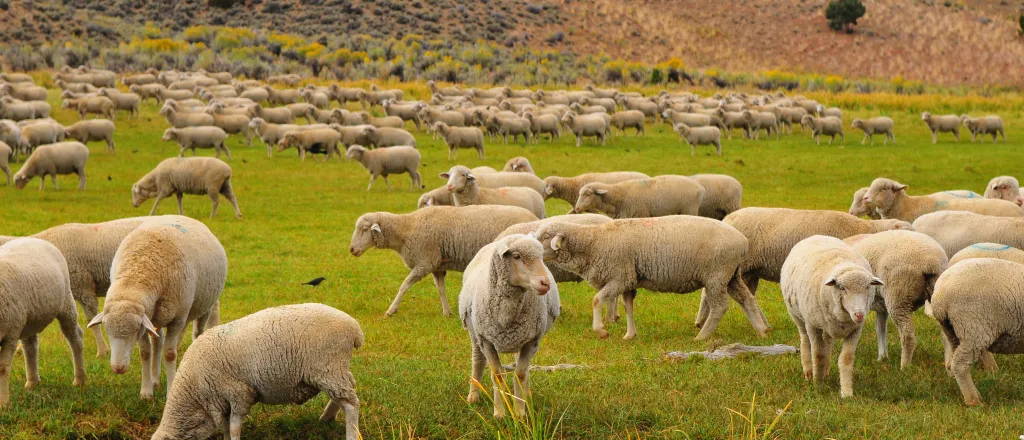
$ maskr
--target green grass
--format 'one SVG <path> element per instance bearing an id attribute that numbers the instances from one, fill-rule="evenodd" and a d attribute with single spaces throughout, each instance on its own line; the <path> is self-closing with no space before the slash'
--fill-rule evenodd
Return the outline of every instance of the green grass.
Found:
<path id="1" fill-rule="evenodd" d="M 868 320 L 855 365 L 855 398 L 840 400 L 836 373 L 817 387 L 803 380 L 798 356 L 707 361 L 667 362 L 660 357 L 670 350 L 707 350 L 709 342 L 693 342 L 698 295 L 640 294 L 637 299 L 638 338 L 623 342 L 624 322 L 610 324 L 611 338 L 598 341 L 589 329 L 592 288 L 585 284 L 562 284 L 563 314 L 542 343 L 534 364 L 583 363 L 586 369 L 533 374 L 533 401 L 538 417 L 560 419 L 557 438 L 723 438 L 750 431 L 733 411 L 747 415 L 762 433 L 782 409 L 771 435 L 806 438 L 1013 438 L 1024 433 L 1024 368 L 1018 358 L 1000 357 L 999 373 L 974 373 L 987 407 L 966 409 L 954 381 L 943 370 L 938 327 L 919 311 L 915 319 L 920 341 L 912 367 L 900 371 L 897 332 L 892 328 L 888 341 L 893 358 L 877 363 L 873 318 Z M 367 173 L 356 163 L 299 162 L 293 150 L 268 159 L 262 146 L 248 148 L 232 138 L 234 186 L 245 219 L 238 221 L 224 205 L 216 219 L 208 220 L 210 200 L 199 196 L 185 197 L 186 214 L 205 221 L 226 247 L 231 268 L 222 298 L 222 319 L 229 320 L 275 305 L 322 301 L 359 319 L 367 338 L 352 365 L 362 403 L 361 424 L 365 438 L 490 438 L 489 404 L 470 406 L 462 400 L 469 389 L 469 339 L 456 317 L 443 318 L 433 284 L 423 280 L 409 292 L 395 317 L 383 316 L 407 271 L 395 252 L 374 250 L 357 259 L 346 251 L 356 217 L 370 211 L 408 212 L 414 209 L 418 193 L 409 193 L 407 176 L 393 177 L 394 192 L 388 193 L 381 181 L 367 194 Z M 1018 107 L 999 110 L 1009 127 L 1007 144 L 952 143 L 948 134 L 935 146 L 916 112 L 890 112 L 897 123 L 897 146 L 860 146 L 860 135 L 849 129 L 845 148 L 816 146 L 803 134 L 786 135 L 779 141 L 725 140 L 722 158 L 702 147 L 695 158 L 662 126 L 650 126 L 647 138 L 612 138 L 606 146 L 574 147 L 570 136 L 552 145 L 487 145 L 487 160 L 478 160 L 471 151 L 460 151 L 458 164 L 500 168 L 508 157 L 526 155 L 540 176 L 632 169 L 650 174 L 727 173 L 739 179 L 745 186 L 744 205 L 847 210 L 853 191 L 882 175 L 910 184 L 911 194 L 963 188 L 981 192 L 991 176 L 1020 173 L 1024 119 Z M 136 354 L 129 374 L 114 376 L 106 359 L 97 359 L 91 338 L 86 338 L 88 380 L 84 389 L 73 389 L 70 355 L 54 324 L 44 332 L 40 349 L 42 386 L 26 392 L 20 354 L 13 365 L 11 405 L 0 413 L 0 438 L 148 438 L 160 420 L 164 392 L 151 402 L 139 400 L 140 370 Z M 34 180 L 23 192 L 0 186 L 3 211 L 0 235 L 26 235 L 67 222 L 96 222 L 147 214 L 151 201 L 136 210 L 131 207 L 130 186 L 160 161 L 177 153 L 176 146 L 159 140 L 166 123 L 147 104 L 140 122 L 117 115 L 117 155 L 106 155 L 102 143 L 91 144 L 88 190 L 76 192 L 74 176 L 60 177 L 61 190 L 38 191 Z M 316 423 L 326 399 L 322 396 L 303 406 L 257 406 L 242 429 L 246 438 L 339 438 L 342 426 Z M 797 344 L 799 339 L 780 299 L 779 286 L 765 282 L 758 297 L 775 331 L 759 340 L 734 304 L 713 337 L 715 343 Z M 423 156 L 422 173 L 429 189 L 442 184 L 436 175 L 453 165 L 441 143 L 417 134 Z M 448 276 L 449 297 L 454 307 L 462 276 Z M 547 204 L 549 213 L 564 213 L 570 206 L 554 199 Z M 318 289 L 299 284 L 319 275 L 328 278 Z M 78 117 L 57 109 L 55 117 L 66 124 Z M 174 213 L 174 201 L 167 199 L 157 212 Z M 869 112 L 847 109 L 846 123 Z M 756 393 L 756 409 L 747 410 Z"/>

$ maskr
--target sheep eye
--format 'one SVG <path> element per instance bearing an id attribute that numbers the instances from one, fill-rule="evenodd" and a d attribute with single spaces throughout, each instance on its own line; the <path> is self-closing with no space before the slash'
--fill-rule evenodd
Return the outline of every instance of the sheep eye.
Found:
<path id="1" fill-rule="evenodd" d="M 517 260 L 520 260 L 521 258 L 522 257 L 518 254 L 513 254 L 513 258 Z"/>

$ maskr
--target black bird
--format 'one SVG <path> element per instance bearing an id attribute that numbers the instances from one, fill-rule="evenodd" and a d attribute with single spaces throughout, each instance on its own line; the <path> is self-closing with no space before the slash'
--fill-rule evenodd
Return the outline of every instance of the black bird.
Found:
<path id="1" fill-rule="evenodd" d="M 112 181 L 111 175 L 110 177 L 108 174 L 108 181 Z"/>
<path id="2" fill-rule="evenodd" d="M 247 163 L 247 160 L 243 158 L 242 162 L 245 163 Z"/>
<path id="3" fill-rule="evenodd" d="M 325 279 L 324 277 L 318 277 L 308 282 L 302 284 L 304 285 L 308 285 L 313 286 L 315 287 L 320 285 Z"/>
<path id="4" fill-rule="evenodd" d="M 132 153 L 136 153 L 140 150 L 131 150 Z"/>

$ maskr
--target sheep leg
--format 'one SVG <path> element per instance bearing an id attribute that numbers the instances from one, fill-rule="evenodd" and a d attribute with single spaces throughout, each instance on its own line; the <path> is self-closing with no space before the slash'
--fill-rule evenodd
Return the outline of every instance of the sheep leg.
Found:
<path id="1" fill-rule="evenodd" d="M 797 328 L 800 336 L 800 348 L 801 362 L 803 375 L 805 380 L 810 380 L 812 377 L 812 370 L 813 366 L 812 357 L 812 352 L 810 338 L 804 325 L 798 322 Z"/>
<path id="2" fill-rule="evenodd" d="M 502 376 L 504 369 L 500 361 L 499 354 L 494 346 L 486 340 L 480 340 L 481 349 L 491 371 L 491 375 L 493 387 L 493 396 L 494 405 L 493 416 L 496 418 L 503 418 L 506 414 L 505 406 L 506 401 L 503 395 L 503 390 L 508 388 Z"/>
<path id="3" fill-rule="evenodd" d="M 627 331 L 623 339 L 626 340 L 631 340 L 635 338 L 637 333 L 633 310 L 634 308 L 634 301 L 638 291 L 634 289 L 623 293 L 623 300 L 624 308 L 627 320 Z M 614 301 L 609 305 L 617 310 L 617 302 L 613 300 Z"/>
<path id="4" fill-rule="evenodd" d="M 984 345 L 973 346 L 966 344 L 961 344 L 955 350 L 952 356 L 951 365 L 951 370 L 961 391 L 966 405 L 971 406 L 977 406 L 983 404 L 979 393 L 973 382 L 971 375 L 971 365 L 978 360 L 984 352 Z"/>
<path id="5" fill-rule="evenodd" d="M 727 279 L 724 283 L 716 281 L 705 285 L 705 290 L 706 294 L 704 298 L 707 302 L 708 316 L 706 321 L 702 327 L 695 340 L 707 340 L 716 329 L 728 308 L 728 283 Z"/>
<path id="6" fill-rule="evenodd" d="M 401 285 L 397 294 L 392 303 L 386 312 L 386 316 L 391 316 L 397 313 L 399 304 L 400 304 L 402 298 L 410 287 L 419 281 L 430 272 L 426 269 L 417 268 L 412 269 Z"/>
<path id="7" fill-rule="evenodd" d="M 16 347 L 16 339 L 11 338 L 0 340 L 0 408 L 6 407 L 9 402 L 9 379 L 11 366 Z"/>
<path id="8" fill-rule="evenodd" d="M 729 283 L 727 293 L 739 304 L 745 315 L 757 334 L 761 337 L 766 337 L 770 327 L 756 299 L 739 276 L 734 276 Z M 704 308 L 704 298 L 702 295 L 702 303 L 701 308 Z M 703 295 L 706 290 L 702 290 Z"/>
<path id="9" fill-rule="evenodd" d="M 695 327 L 699 329 L 703 326 L 704 323 L 707 319 L 708 313 L 708 309 L 706 301 L 706 288 L 702 288 L 700 292 L 700 299 L 697 313 L 695 319 Z"/>
<path id="10" fill-rule="evenodd" d="M 717 154 L 720 156 L 722 155 L 722 147 L 720 141 L 721 140 L 716 139 L 714 142 L 714 146 L 715 144 Z"/>
<path id="11" fill-rule="evenodd" d="M 829 350 L 826 345 L 821 329 L 808 329 L 808 335 L 810 343 L 812 362 L 812 377 L 815 382 L 821 381 L 826 376 L 826 366 L 830 357 Z"/>
<path id="12" fill-rule="evenodd" d="M 860 326 L 856 331 L 844 338 L 841 351 L 839 356 L 838 365 L 840 380 L 841 397 L 845 398 L 853 396 L 853 381 L 855 352 L 864 326 Z"/>
<path id="13" fill-rule="evenodd" d="M 78 175 L 79 181 L 79 185 L 77 189 L 82 190 L 86 189 L 86 172 L 84 167 L 81 168 L 76 170 L 76 174 Z"/>
<path id="14" fill-rule="evenodd" d="M 237 219 L 242 219 L 242 214 L 238 206 L 237 200 L 235 196 L 229 179 L 222 184 L 220 190 L 220 194 L 224 195 L 227 200 L 231 203 Z M 218 324 L 219 322 L 219 310 L 218 312 Z"/>
<path id="15" fill-rule="evenodd" d="M 184 155 L 185 151 L 189 148 L 187 146 L 181 146 L 178 157 L 184 157 Z"/>
<path id="16" fill-rule="evenodd" d="M 108 137 L 106 140 L 107 146 L 107 152 L 113 154 L 117 153 L 116 152 L 115 145 L 112 137 Z"/>
<path id="17" fill-rule="evenodd" d="M 987 350 L 985 350 L 980 357 L 980 361 L 982 370 L 988 372 L 993 373 L 998 371 L 998 365 L 992 353 Z"/>
<path id="18" fill-rule="evenodd" d="M 626 289 L 616 283 L 612 283 L 604 286 L 594 297 L 592 301 L 592 329 L 600 339 L 604 339 L 608 337 L 608 333 L 605 329 L 601 314 L 601 304 L 605 301 L 616 298 Z M 627 322 L 633 319 L 627 311 Z"/>
<path id="19" fill-rule="evenodd" d="M 476 148 L 476 149 L 478 153 L 478 159 L 484 159 L 484 152 L 482 146 L 478 148 Z"/>
<path id="20" fill-rule="evenodd" d="M 51 180 L 53 184 L 55 190 L 59 189 L 58 184 L 56 178 L 57 175 L 54 173 L 55 174 L 50 174 Z M 45 179 L 45 176 L 41 178 L 41 190 L 43 187 L 43 183 Z"/>
<path id="21" fill-rule="evenodd" d="M 937 144 L 937 134 L 935 130 L 932 130 L 932 134 L 933 144 Z M 887 138 L 888 140 L 888 137 Z"/>
<path id="22" fill-rule="evenodd" d="M 484 356 L 475 338 L 471 337 L 471 373 L 470 390 L 467 397 L 467 402 L 471 404 L 475 403 L 479 400 L 480 392 L 482 388 L 482 378 L 485 361 Z"/>
<path id="23" fill-rule="evenodd" d="M 23 352 L 26 371 L 26 378 L 25 389 L 31 389 L 39 385 L 40 379 L 38 372 L 38 347 L 39 345 L 38 334 L 34 334 L 21 339 L 21 345 Z"/>
<path id="24" fill-rule="evenodd" d="M 893 133 L 889 132 L 888 134 L 887 132 L 887 136 L 893 140 L 895 146 L 897 142 Z M 993 141 L 994 143 L 994 140 Z"/>
<path id="25" fill-rule="evenodd" d="M 915 329 L 911 317 L 912 307 L 901 307 L 895 304 L 892 308 L 887 306 L 892 312 L 891 315 L 899 333 L 901 345 L 901 369 L 905 369 L 911 364 L 916 345 L 916 340 Z"/>
<path id="26" fill-rule="evenodd" d="M 368 187 L 367 186 L 367 191 L 370 191 L 372 188 L 372 186 L 377 177 L 377 174 L 372 172 L 371 173 L 371 174 Z"/>
<path id="27" fill-rule="evenodd" d="M 531 362 L 539 347 L 539 337 L 524 345 L 520 350 L 515 367 L 515 375 L 514 394 L 516 398 L 516 406 L 517 412 L 520 417 L 525 417 L 526 413 L 526 404 L 530 394 L 529 373 L 529 369 Z"/>
<path id="28" fill-rule="evenodd" d="M 168 391 L 171 389 L 176 372 L 176 366 L 178 345 L 186 323 L 183 321 L 173 322 L 166 326 L 166 339 L 171 342 L 163 346 L 163 357 L 165 370 L 165 374 L 167 381 L 166 386 Z"/>
<path id="29" fill-rule="evenodd" d="M 155 353 L 150 359 L 152 380 L 155 386 L 159 385 L 161 380 L 160 376 L 162 368 L 161 357 L 158 353 L 161 353 L 166 342 L 166 336 L 165 329 L 158 329 L 158 335 L 148 335 L 149 339 L 152 345 L 152 353 Z"/>
<path id="30" fill-rule="evenodd" d="M 219 205 L 219 192 L 215 190 L 208 190 L 208 196 L 211 200 L 212 204 L 212 208 L 210 218 L 214 218 L 218 209 Z M 180 204 L 181 198 L 181 194 L 179 193 L 178 198 Z"/>
<path id="31" fill-rule="evenodd" d="M 243 421 L 248 413 L 248 406 L 243 403 L 231 403 L 231 412 L 228 421 L 228 428 L 225 433 L 225 437 L 231 440 L 240 440 Z"/>
<path id="32" fill-rule="evenodd" d="M 162 199 L 166 197 L 162 192 L 159 192 L 156 196 L 153 206 L 149 214 L 150 216 L 154 215 L 155 212 L 158 205 Z"/>
<path id="33" fill-rule="evenodd" d="M 228 160 L 232 160 L 231 154 L 229 150 L 224 143 L 221 143 L 220 145 L 220 149 L 222 149 L 226 156 Z"/>
<path id="34" fill-rule="evenodd" d="M 870 136 L 869 134 L 865 134 L 861 144 L 864 145 L 866 141 L 867 141 Z M 873 144 L 873 139 L 872 141 L 872 146 Z"/>
<path id="35" fill-rule="evenodd" d="M 433 280 L 438 291 L 444 317 L 450 316 L 451 313 L 448 301 L 446 295 L 446 290 L 445 281 L 446 271 L 438 271 L 432 273 Z"/>
<path id="36" fill-rule="evenodd" d="M 60 326 L 60 329 L 72 352 L 72 357 L 74 372 L 74 377 L 73 386 L 79 386 L 84 385 L 86 374 L 85 370 L 83 337 L 84 333 L 78 322 L 78 316 L 77 309 L 72 301 L 56 318 Z"/>
<path id="37" fill-rule="evenodd" d="M 392 188 L 390 184 L 387 179 L 387 175 L 385 173 L 382 177 L 387 187 L 389 192 L 393 191 L 392 190 Z"/>
<path id="38" fill-rule="evenodd" d="M 145 335 L 139 339 L 139 351 L 142 371 L 141 376 L 141 382 L 140 399 L 152 399 L 154 396 L 154 386 L 153 379 L 154 375 L 153 368 L 153 349 L 151 339 L 149 335 Z"/>
<path id="39" fill-rule="evenodd" d="M 877 361 L 881 361 L 888 358 L 887 333 L 888 313 L 883 310 L 878 310 L 876 313 L 876 319 L 875 323 L 878 354 Z"/>

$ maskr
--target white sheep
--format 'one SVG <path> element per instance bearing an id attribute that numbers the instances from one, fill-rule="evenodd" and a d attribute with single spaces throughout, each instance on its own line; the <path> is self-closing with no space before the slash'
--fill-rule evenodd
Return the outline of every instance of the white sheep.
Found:
<path id="1" fill-rule="evenodd" d="M 959 141 L 959 130 L 961 123 L 961 118 L 955 114 L 943 115 L 933 115 L 929 112 L 923 112 L 921 118 L 926 124 L 931 132 L 933 144 L 937 144 L 937 134 L 944 132 L 952 132 L 957 142 Z"/>
<path id="2" fill-rule="evenodd" d="M 469 331 L 472 348 L 472 362 L 470 388 L 467 401 L 474 404 L 479 398 L 485 360 L 490 369 L 494 390 L 494 417 L 505 416 L 504 402 L 499 398 L 504 370 L 499 355 L 503 353 L 514 353 L 516 357 L 513 386 L 518 416 L 524 416 L 526 400 L 530 394 L 529 369 L 531 360 L 538 350 L 540 340 L 552 327 L 560 312 L 560 301 L 557 285 L 544 263 L 544 250 L 539 242 L 531 236 L 516 234 L 505 237 L 483 247 L 468 265 L 463 278 L 463 286 L 459 296 L 459 313 L 463 327 Z"/>
<path id="3" fill-rule="evenodd" d="M 362 134 L 369 141 L 365 144 L 377 147 L 404 146 L 410 146 L 415 147 L 417 146 L 415 137 L 407 131 L 401 128 L 383 127 L 376 127 L 371 125 L 362 127 Z"/>
<path id="4" fill-rule="evenodd" d="M 841 140 L 841 144 L 845 144 L 845 136 L 843 132 L 843 127 L 841 119 L 833 117 L 816 118 L 810 115 L 804 115 L 800 121 L 801 126 L 810 128 L 812 132 L 812 137 L 816 142 L 820 146 L 820 139 L 822 135 L 830 136 L 829 144 L 831 146 L 837 134 Z"/>
<path id="5" fill-rule="evenodd" d="M 302 404 L 322 392 L 331 399 L 320 417 L 321 422 L 333 421 L 339 410 L 344 409 L 347 440 L 361 439 L 358 426 L 359 400 L 355 390 L 356 382 L 350 371 L 352 352 L 364 344 L 364 335 L 357 321 L 344 312 L 322 304 L 297 304 L 266 309 L 211 329 L 193 343 L 184 355 L 173 386 L 169 391 L 160 424 L 151 440 L 170 440 L 184 438 L 207 438 L 221 429 L 229 439 L 240 438 L 243 421 L 254 403 L 279 404 Z M 273 359 L 266 358 L 266 354 L 282 355 Z"/>
<path id="6" fill-rule="evenodd" d="M 1017 179 L 1011 176 L 999 176 L 990 180 L 984 192 L 984 198 L 1000 199 L 1013 202 L 1020 206 L 1024 203 L 1024 198 L 1021 197 Z"/>
<path id="7" fill-rule="evenodd" d="M 500 239 L 515 234 L 534 234 L 543 226 L 553 222 L 566 222 L 585 225 L 594 225 L 607 223 L 613 220 L 605 215 L 595 214 L 574 214 L 572 215 L 561 215 L 549 217 L 541 220 L 513 225 L 502 232 L 496 239 Z M 551 271 L 555 282 L 579 282 L 583 280 L 580 276 L 563 267 L 555 261 L 547 261 L 545 263 Z"/>
<path id="8" fill-rule="evenodd" d="M 10 401 L 9 382 L 12 362 L 19 340 L 24 351 L 26 370 L 26 389 L 32 389 L 40 383 L 38 371 L 39 333 L 56 319 L 63 335 L 71 349 L 74 372 L 73 386 L 83 386 L 86 378 L 83 350 L 83 332 L 78 323 L 78 315 L 70 287 L 70 276 L 65 259 L 59 250 L 51 244 L 37 238 L 19 238 L 0 245 L 0 301 L 3 305 L 0 309 L 0 409 L 6 407 Z"/>
<path id="9" fill-rule="evenodd" d="M 698 145 L 713 145 L 716 149 L 717 153 L 720 157 L 722 153 L 721 144 L 721 133 L 718 127 L 711 126 L 703 127 L 689 127 L 685 124 L 679 123 L 674 126 L 674 130 L 678 135 L 680 140 L 685 142 L 691 146 L 691 156 L 695 156 L 695 147 Z"/>
<path id="10" fill-rule="evenodd" d="M 225 143 L 228 134 L 223 129 L 213 126 L 201 126 L 199 127 L 170 128 L 166 129 L 162 137 L 163 141 L 173 141 L 179 144 L 180 148 L 178 157 L 182 159 L 186 150 L 191 149 L 195 157 L 197 148 L 211 148 L 215 150 L 215 155 L 218 159 L 223 151 L 228 159 L 231 160 L 231 155 Z"/>
<path id="11" fill-rule="evenodd" d="M 530 188 L 522 187 L 486 188 L 478 184 L 475 175 L 465 166 L 458 165 L 451 168 L 448 172 L 438 174 L 443 179 L 448 179 L 447 188 L 451 193 L 455 206 L 491 205 L 517 206 L 528 210 L 540 219 L 545 218 L 545 208 L 544 201 L 541 195 Z"/>
<path id="12" fill-rule="evenodd" d="M 720 220 L 729 214 L 742 208 L 742 198 L 743 188 L 741 183 L 736 179 L 730 176 L 721 174 L 696 174 L 688 177 L 700 184 L 705 190 L 698 214 L 700 216 Z"/>
<path id="13" fill-rule="evenodd" d="M 976 198 L 957 198 L 951 199 L 932 196 L 909 196 L 906 192 L 907 185 L 885 178 L 877 178 L 872 183 L 868 191 L 864 196 L 863 201 L 866 206 L 875 210 L 884 218 L 892 218 L 912 222 L 919 217 L 932 212 L 950 210 L 975 212 L 984 215 L 1015 217 L 1024 216 L 1024 211 L 1013 202 L 998 199 Z"/>
<path id="14" fill-rule="evenodd" d="M 477 174 L 477 182 L 480 187 L 487 188 L 522 187 L 526 187 L 538 192 L 538 194 L 543 194 L 544 188 L 544 183 L 539 178 L 532 174 L 517 172 L 489 172 L 482 174 Z M 451 192 L 448 191 L 447 184 L 425 193 L 418 200 L 417 207 L 445 205 L 454 206 L 454 202 Z M 476 174 L 476 167 L 472 171 Z"/>
<path id="15" fill-rule="evenodd" d="M 972 133 L 972 144 L 979 134 L 983 143 L 986 135 L 991 134 L 993 143 L 997 140 L 997 135 L 1001 135 L 1005 144 L 1006 139 L 1003 121 L 1001 117 L 992 115 L 979 118 L 973 118 L 963 114 L 961 117 L 963 123 Z"/>
<path id="16" fill-rule="evenodd" d="M 215 158 L 191 157 L 193 158 L 172 158 L 164 160 L 132 186 L 132 205 L 137 208 L 147 199 L 155 197 L 156 199 L 149 215 L 153 215 L 161 199 L 174 195 L 177 197 L 178 211 L 179 215 L 183 215 L 182 199 L 184 194 L 208 195 L 212 202 L 211 218 L 215 217 L 219 204 L 219 195 L 224 195 L 232 205 L 237 218 L 242 218 L 231 184 L 231 166 Z"/>
<path id="17" fill-rule="evenodd" d="M 999 243 L 1024 250 L 1024 218 L 1014 217 L 1002 217 L 985 215 L 964 211 L 940 211 L 920 216 L 914 223 L 914 229 L 930 236 L 942 245 L 948 255 L 953 255 L 971 245 L 981 243 Z"/>
<path id="18" fill-rule="evenodd" d="M 14 181 L 16 189 L 23 189 L 31 179 L 37 176 L 40 177 L 40 190 L 43 190 L 46 176 L 50 176 L 55 189 L 57 189 L 56 175 L 76 174 L 79 179 L 78 189 L 83 191 L 86 187 L 86 173 L 85 169 L 89 154 L 87 147 L 79 142 L 60 142 L 52 144 L 44 145 L 37 148 L 14 176 Z"/>
<path id="19" fill-rule="evenodd" d="M 583 137 L 595 137 L 595 144 L 599 139 L 602 146 L 605 145 L 607 134 L 609 130 L 610 115 L 602 114 L 578 115 L 572 112 L 567 112 L 561 119 L 562 124 L 572 132 L 576 139 L 576 146 L 580 148 Z"/>
<path id="20" fill-rule="evenodd" d="M 117 374 L 127 373 L 133 347 L 138 343 L 142 365 L 142 383 L 140 395 L 144 400 L 154 396 L 154 382 L 159 382 L 159 360 L 164 359 L 168 390 L 173 388 L 179 341 L 188 322 L 195 321 L 194 340 L 202 334 L 218 303 L 227 276 L 227 258 L 222 245 L 202 222 L 180 216 L 172 221 L 157 217 L 142 224 L 127 235 L 118 248 L 111 266 L 111 283 L 102 312 L 89 322 L 88 327 L 103 324 L 109 339 L 111 370 Z"/>
<path id="21" fill-rule="evenodd" d="M 587 184 L 597 182 L 612 184 L 635 179 L 649 179 L 650 176 L 637 172 L 621 171 L 623 172 L 593 173 L 589 173 L 571 177 L 550 176 L 543 179 L 543 189 L 542 194 L 545 199 L 552 198 L 562 199 L 566 201 L 574 207 L 579 197 L 580 189 Z"/>
<path id="22" fill-rule="evenodd" d="M 341 154 L 338 150 L 338 144 L 342 142 L 342 134 L 336 130 L 329 127 L 304 130 L 295 130 L 285 133 L 278 144 L 277 152 L 281 152 L 293 147 L 297 149 L 301 160 L 304 161 L 306 154 L 323 153 L 325 163 L 331 156 L 336 156 L 339 162 L 341 161 Z"/>
<path id="23" fill-rule="evenodd" d="M 533 112 L 525 111 L 522 116 L 529 121 L 531 125 L 531 138 L 534 143 L 539 143 L 539 135 L 546 133 L 549 135 L 549 142 L 559 138 L 561 134 L 559 120 L 558 116 L 553 114 L 534 114 Z"/>
<path id="24" fill-rule="evenodd" d="M 508 160 L 503 168 L 503 172 L 519 172 L 532 174 L 536 175 L 529 161 L 526 157 L 518 156 Z"/>
<path id="25" fill-rule="evenodd" d="M 422 179 L 418 171 L 421 155 L 414 147 L 399 146 L 370 150 L 358 145 L 352 145 L 345 154 L 346 158 L 356 160 L 370 172 L 371 176 L 367 191 L 371 189 L 374 181 L 378 176 L 382 176 L 390 192 L 391 187 L 387 180 L 388 174 L 398 174 L 409 173 L 411 180 L 411 190 L 415 191 L 422 188 Z"/>
<path id="26" fill-rule="evenodd" d="M 13 184 L 11 171 L 8 164 L 9 158 L 15 154 L 15 150 L 14 150 L 6 143 L 0 140 L 0 169 L 5 173 L 6 177 L 7 185 L 9 186 Z"/>
<path id="27" fill-rule="evenodd" d="M 656 217 L 675 215 L 697 215 L 706 192 L 701 184 L 687 176 L 663 175 L 648 179 L 639 179 L 610 184 L 596 182 L 585 185 L 580 189 L 578 199 L 573 209 L 573 213 L 599 212 L 603 213 L 614 219 Z"/>
<path id="28" fill-rule="evenodd" d="M 434 123 L 433 130 L 442 136 L 449 150 L 449 160 L 456 159 L 458 148 L 473 148 L 477 150 L 478 154 L 478 158 L 483 159 L 484 155 L 484 144 L 483 133 L 478 127 L 451 127 L 441 121 Z"/>
<path id="29" fill-rule="evenodd" d="M 775 132 L 777 141 L 779 138 L 779 132 L 777 119 L 775 114 L 770 112 L 757 112 L 749 110 L 745 110 L 741 113 L 743 118 L 747 121 L 749 128 L 755 139 L 759 139 L 761 129 L 766 130 L 766 139 L 770 138 L 770 133 Z"/>
<path id="30" fill-rule="evenodd" d="M 871 139 L 871 145 L 873 145 L 873 134 L 885 134 L 885 140 L 884 144 L 885 146 L 890 138 L 896 145 L 896 140 L 893 131 L 894 124 L 892 119 L 887 117 L 877 117 L 866 119 L 853 119 L 851 127 L 855 129 L 861 129 L 865 134 L 861 144 L 863 145 L 867 140 Z"/>
<path id="31" fill-rule="evenodd" d="M 883 281 L 873 275 L 871 266 L 866 259 L 845 243 L 834 237 L 815 235 L 801 241 L 793 247 L 782 267 L 780 284 L 786 307 L 800 334 L 800 352 L 804 378 L 819 382 L 829 375 L 829 364 L 835 338 L 842 338 L 842 348 L 838 362 L 842 398 L 853 397 L 853 366 L 856 349 L 868 310 L 874 299 L 874 286 L 884 286 Z"/>
<path id="32" fill-rule="evenodd" d="M 104 119 L 95 119 L 82 121 L 64 127 L 65 138 L 73 139 L 84 144 L 94 141 L 105 141 L 107 148 L 107 153 L 116 153 L 113 137 L 115 126 L 112 121 Z"/>

